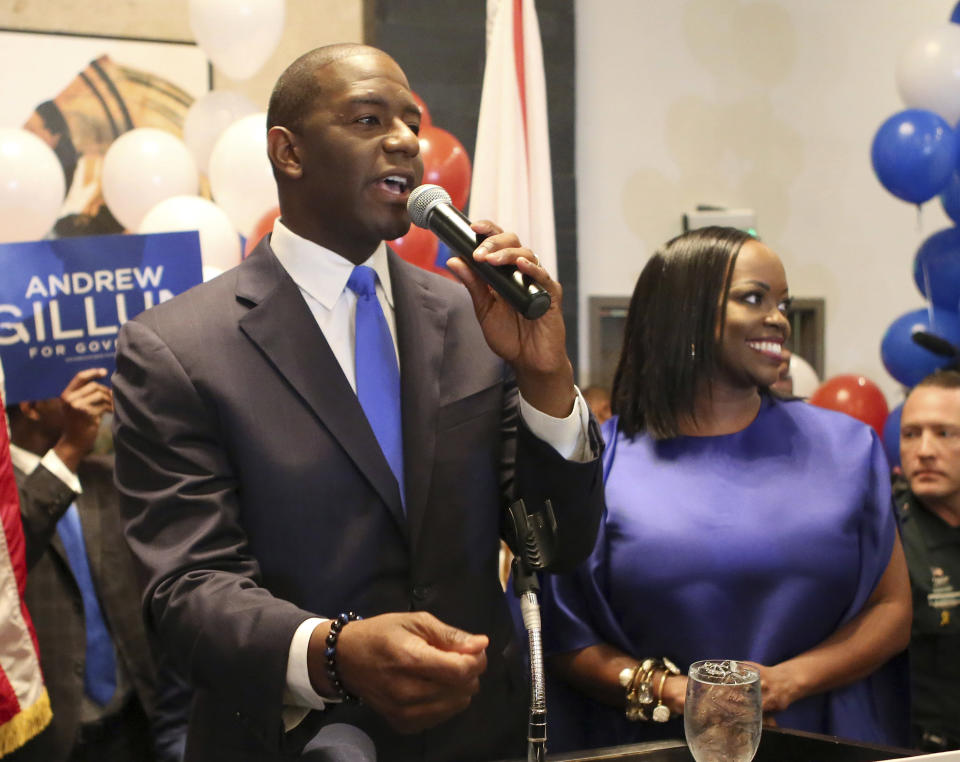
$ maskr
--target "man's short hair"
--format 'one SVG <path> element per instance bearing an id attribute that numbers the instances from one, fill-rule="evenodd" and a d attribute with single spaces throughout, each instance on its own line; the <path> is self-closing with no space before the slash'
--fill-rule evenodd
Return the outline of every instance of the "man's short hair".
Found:
<path id="1" fill-rule="evenodd" d="M 948 389 L 953 389 L 960 388 L 960 371 L 950 368 L 946 369 L 940 369 L 927 376 L 918 383 L 914 388 L 927 387 L 934 387 Z"/>
<path id="2" fill-rule="evenodd" d="M 299 133 L 310 104 L 319 91 L 316 72 L 325 66 L 362 51 L 382 52 L 375 48 L 357 43 L 339 43 L 316 48 L 300 56 L 287 67 L 277 80 L 270 97 L 267 112 L 267 130 L 277 125 L 282 126 Z"/>

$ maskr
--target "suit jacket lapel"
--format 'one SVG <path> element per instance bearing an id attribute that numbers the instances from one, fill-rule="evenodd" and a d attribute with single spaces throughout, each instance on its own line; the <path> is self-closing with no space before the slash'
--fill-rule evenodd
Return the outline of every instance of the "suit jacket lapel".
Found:
<path id="1" fill-rule="evenodd" d="M 70 568 L 69 563 L 61 540 L 58 533 L 55 524 L 50 541 L 50 546 L 55 554 L 69 571 Z M 13 469 L 18 489 L 28 477 L 27 474 L 14 465 Z M 51 478 L 59 478 L 51 474 Z M 73 579 L 72 572 L 70 574 L 71 580 Z"/>
<path id="2" fill-rule="evenodd" d="M 296 285 L 276 259 L 265 240 L 251 256 L 242 262 L 238 273 L 237 298 L 251 307 L 239 321 L 240 329 L 255 343 L 328 429 L 371 483 L 396 519 L 403 523 L 403 512 L 397 483 L 366 419 L 356 397 Z"/>
<path id="3" fill-rule="evenodd" d="M 425 516 L 436 443 L 437 414 L 440 396 L 440 375 L 448 309 L 446 301 L 430 291 L 427 275 L 390 251 L 388 255 L 394 301 L 401 374 L 404 463 L 406 490 L 406 506 L 412 550 L 416 552 L 416 544 Z"/>

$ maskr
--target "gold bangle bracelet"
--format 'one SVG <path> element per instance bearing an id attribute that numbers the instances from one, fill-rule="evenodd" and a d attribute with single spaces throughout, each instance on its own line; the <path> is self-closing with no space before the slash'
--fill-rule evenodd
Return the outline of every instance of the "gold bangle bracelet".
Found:
<path id="1" fill-rule="evenodd" d="M 670 673 L 665 667 L 661 677 L 658 690 L 658 702 L 652 713 L 652 719 L 656 722 L 667 722 L 670 718 L 671 713 L 669 709 L 663 702 L 663 691 L 664 683 Z"/>
<path id="2" fill-rule="evenodd" d="M 618 680 L 625 690 L 625 717 L 631 721 L 651 719 L 645 708 L 654 704 L 654 698 L 657 698 L 657 704 L 653 709 L 654 719 L 659 722 L 667 721 L 670 715 L 669 709 L 662 703 L 662 689 L 667 676 L 674 674 L 679 674 L 679 670 L 668 658 L 648 658 L 633 667 L 624 668 L 618 675 Z M 662 670 L 659 686 L 655 694 L 653 684 L 658 670 Z M 665 719 L 657 719 L 664 716 L 666 712 Z"/>

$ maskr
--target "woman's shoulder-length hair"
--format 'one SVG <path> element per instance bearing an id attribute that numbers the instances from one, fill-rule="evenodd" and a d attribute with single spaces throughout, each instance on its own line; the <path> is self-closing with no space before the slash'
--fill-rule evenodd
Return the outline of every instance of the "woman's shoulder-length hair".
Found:
<path id="1" fill-rule="evenodd" d="M 716 370 L 718 340 L 724 329 L 724 311 L 730 284 L 730 275 L 741 247 L 754 236 L 738 229 L 714 226 L 689 231 L 669 241 L 654 253 L 640 274 L 629 306 L 622 349 L 613 382 L 612 408 L 619 416 L 619 428 L 629 438 L 644 430 L 659 439 L 677 437 L 681 420 L 695 420 L 695 401 L 698 384 L 709 383 Z"/>

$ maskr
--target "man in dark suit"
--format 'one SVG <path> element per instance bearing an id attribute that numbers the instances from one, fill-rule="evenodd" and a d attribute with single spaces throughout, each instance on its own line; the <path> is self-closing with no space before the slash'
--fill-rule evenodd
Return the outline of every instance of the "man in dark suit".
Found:
<path id="1" fill-rule="evenodd" d="M 449 266 L 467 288 L 410 266 L 384 246 L 410 228 L 405 201 L 423 174 L 417 134 L 421 116 L 402 69 L 384 52 L 366 46 L 338 45 L 311 51 L 288 67 L 274 89 L 268 113 L 268 151 L 278 186 L 281 215 L 272 232 L 240 266 L 128 322 L 120 332 L 115 380 L 117 471 L 132 548 L 145 573 L 147 623 L 181 657 L 196 690 L 188 738 L 188 760 L 276 760 L 298 754 L 309 739 L 323 744 L 323 726 L 351 724 L 373 739 L 379 760 L 481 760 L 524 754 L 528 691 L 496 569 L 504 504 L 520 496 L 535 511 L 549 498 L 558 519 L 560 564 L 569 568 L 591 550 L 602 505 L 599 433 L 573 383 L 560 308 L 561 289 L 515 237 L 486 222 L 473 227 L 488 236 L 474 256 L 493 264 L 514 264 L 550 292 L 553 306 L 539 321 L 525 321 L 457 260 Z M 361 266 L 372 268 L 394 368 L 399 358 L 402 467 L 363 400 L 365 350 L 359 351 L 361 300 L 352 290 Z M 365 618 L 341 625 L 351 611 Z"/>
<path id="2" fill-rule="evenodd" d="M 179 759 L 182 750 L 154 755 L 154 736 L 147 718 L 154 715 L 157 688 L 154 664 L 141 617 L 133 562 L 124 538 L 110 457 L 91 455 L 102 415 L 112 410 L 112 393 L 100 380 L 107 374 L 103 368 L 78 372 L 59 398 L 18 404 L 8 408 L 11 425 L 11 456 L 20 497 L 28 573 L 25 597 L 34 621 L 53 713 L 51 726 L 9 759 L 51 762 L 88 759 L 109 762 L 137 762 Z M 181 707 L 179 727 L 171 726 L 174 748 L 184 733 L 185 707 Z M 99 649 L 94 656 L 88 645 L 99 637 Z"/>

